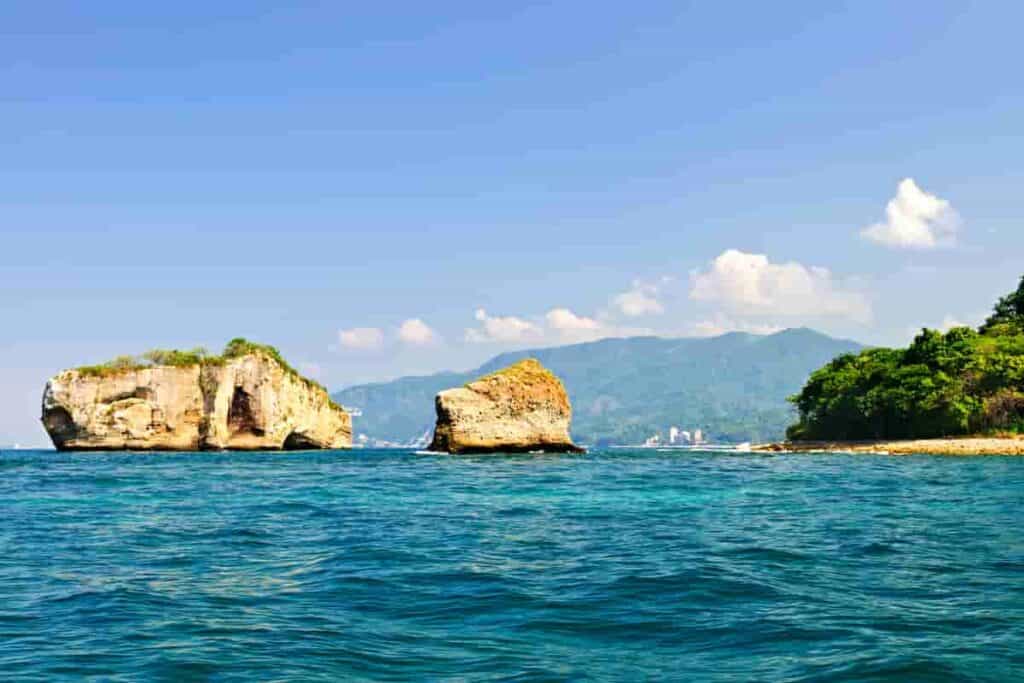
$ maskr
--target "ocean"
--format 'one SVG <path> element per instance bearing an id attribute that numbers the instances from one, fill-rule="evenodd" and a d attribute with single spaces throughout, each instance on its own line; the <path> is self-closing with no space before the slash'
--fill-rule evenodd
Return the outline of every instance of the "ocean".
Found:
<path id="1" fill-rule="evenodd" d="M 886 681 L 1024 681 L 1024 458 L 705 453 L 613 450 L 578 456 L 434 456 L 405 451 L 138 454 L 7 451 L 0 453 L 0 680 L 200 681 L 477 680 Z"/>

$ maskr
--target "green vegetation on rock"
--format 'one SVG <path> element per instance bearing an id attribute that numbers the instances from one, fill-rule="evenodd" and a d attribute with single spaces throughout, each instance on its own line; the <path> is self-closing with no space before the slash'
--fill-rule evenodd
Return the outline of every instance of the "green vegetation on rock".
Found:
<path id="1" fill-rule="evenodd" d="M 555 375 L 534 358 L 526 358 L 516 362 L 509 366 L 495 371 L 469 382 L 465 386 L 479 382 L 484 382 L 493 378 L 507 378 L 513 381 L 530 382 L 540 380 L 547 380 L 561 383 Z"/>
<path id="2" fill-rule="evenodd" d="M 278 364 L 286 373 L 313 388 L 321 391 L 328 395 L 328 401 L 334 408 L 342 409 L 330 397 L 325 387 L 317 382 L 302 375 L 285 361 L 278 349 L 273 346 L 255 343 L 243 338 L 236 338 L 227 343 L 222 355 L 212 355 L 203 347 L 186 350 L 153 349 L 137 356 L 120 356 L 106 363 L 76 368 L 75 371 L 84 376 L 103 377 L 114 376 L 122 373 L 157 367 L 211 367 L 222 366 L 229 360 L 252 354 L 265 356 Z"/>
<path id="3" fill-rule="evenodd" d="M 978 331 L 962 326 L 943 333 L 925 328 L 907 349 L 877 348 L 839 356 L 813 374 L 802 390 L 790 399 L 799 410 L 799 421 L 786 432 L 791 440 L 860 440 L 926 438 L 997 432 L 1024 432 L 1024 277 L 1017 291 L 999 300 L 992 315 Z"/>
<path id="4" fill-rule="evenodd" d="M 223 358 L 210 355 L 204 347 L 197 347 L 190 350 L 176 350 L 154 349 L 137 356 L 123 355 L 102 364 L 79 367 L 75 369 L 81 375 L 102 377 L 159 366 L 188 367 L 207 364 L 218 365 L 223 363 Z"/>

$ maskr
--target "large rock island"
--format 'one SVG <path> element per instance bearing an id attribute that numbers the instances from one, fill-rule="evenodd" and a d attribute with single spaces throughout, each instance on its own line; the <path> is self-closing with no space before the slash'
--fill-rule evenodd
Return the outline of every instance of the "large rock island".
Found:
<path id="1" fill-rule="evenodd" d="M 140 358 L 124 357 L 107 364 L 64 371 L 48 381 L 43 398 L 42 423 L 58 450 L 192 450 L 225 449 L 252 450 L 350 448 L 352 431 L 350 415 L 331 400 L 324 388 L 293 370 L 274 348 L 237 339 L 229 343 L 222 356 L 211 356 L 202 351 L 153 351 Z"/>
<path id="2" fill-rule="evenodd" d="M 569 430 L 572 412 L 567 394 L 560 380 L 534 359 L 527 359 L 460 387 L 446 390 L 438 394 L 435 401 L 437 421 L 430 450 L 453 453 L 542 452 L 584 452 L 571 442 Z"/>

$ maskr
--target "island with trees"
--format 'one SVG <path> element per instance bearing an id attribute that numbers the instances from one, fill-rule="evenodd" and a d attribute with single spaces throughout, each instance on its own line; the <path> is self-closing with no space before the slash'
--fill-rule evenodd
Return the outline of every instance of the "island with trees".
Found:
<path id="1" fill-rule="evenodd" d="M 812 374 L 803 389 L 790 399 L 798 411 L 798 421 L 788 429 L 786 443 L 762 447 L 768 449 L 816 450 L 820 449 L 881 450 L 896 453 L 930 452 L 951 453 L 1024 453 L 1024 277 L 1017 290 L 1000 299 L 981 328 L 956 327 L 944 332 L 924 328 L 907 348 L 872 348 L 839 356 Z"/>

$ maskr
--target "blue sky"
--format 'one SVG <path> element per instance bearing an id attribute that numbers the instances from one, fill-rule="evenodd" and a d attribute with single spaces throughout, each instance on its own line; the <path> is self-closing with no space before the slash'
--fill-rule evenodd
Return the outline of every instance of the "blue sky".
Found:
<path id="1" fill-rule="evenodd" d="M 45 378 L 62 368 L 157 346 L 220 346 L 238 334 L 271 343 L 332 388 L 415 372 L 468 368 L 504 349 L 634 333 L 688 335 L 806 325 L 869 343 L 902 344 L 917 327 L 976 321 L 1024 273 L 1024 140 L 1019 31 L 1024 11 L 1018 3 L 601 3 L 565 2 L 480 3 L 232 3 L 182 3 L 12 3 L 0 15 L 0 442 L 44 443 L 38 404 Z"/>

